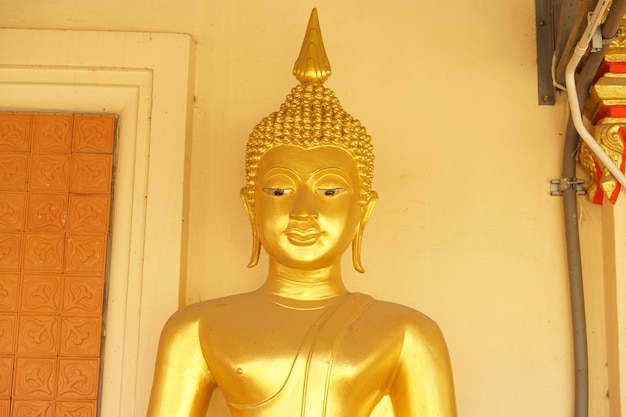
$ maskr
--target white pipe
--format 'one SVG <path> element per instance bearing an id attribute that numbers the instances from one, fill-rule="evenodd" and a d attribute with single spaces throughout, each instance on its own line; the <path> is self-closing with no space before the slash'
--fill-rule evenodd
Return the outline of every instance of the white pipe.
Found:
<path id="1" fill-rule="evenodd" d="M 608 169 L 620 184 L 626 189 L 626 177 L 608 155 L 604 151 L 584 125 L 582 118 L 575 82 L 575 71 L 582 57 L 585 53 L 593 35 L 596 29 L 599 25 L 602 17 L 609 3 L 609 0 L 599 0 L 590 19 L 587 27 L 583 35 L 575 48 L 572 56 L 566 68 L 565 79 L 572 120 L 577 131 L 581 137 L 593 152 Z"/>

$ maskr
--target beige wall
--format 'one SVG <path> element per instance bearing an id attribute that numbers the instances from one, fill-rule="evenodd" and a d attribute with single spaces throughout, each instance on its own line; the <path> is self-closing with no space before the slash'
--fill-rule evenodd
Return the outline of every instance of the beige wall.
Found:
<path id="1" fill-rule="evenodd" d="M 0 27 L 157 31 L 190 33 L 196 41 L 195 104 L 187 186 L 186 280 L 183 284 L 182 304 L 256 288 L 263 281 L 264 263 L 252 271 L 245 268 L 249 254 L 249 232 L 237 192 L 244 182 L 243 153 L 247 134 L 262 117 L 276 109 L 295 82 L 291 73 L 311 7 L 318 7 L 325 44 L 335 74 L 325 84 L 336 92 L 346 110 L 363 122 L 374 139 L 377 157 L 374 187 L 381 197 L 365 236 L 363 260 L 367 273 L 360 276 L 345 264 L 345 276 L 350 289 L 408 305 L 427 313 L 441 325 L 449 343 L 456 380 L 459 415 L 467 417 L 500 416 L 568 416 L 572 409 L 571 345 L 560 199 L 549 195 L 549 181 L 560 175 L 561 149 L 566 113 L 563 96 L 555 106 L 537 106 L 533 0 L 470 2 L 462 0 L 415 2 L 396 0 L 309 1 L 109 0 L 60 0 L 53 2 L 0 0 Z M 592 412 L 605 412 L 603 373 L 598 372 L 592 390 Z M 603 345 L 596 343 L 593 359 L 602 363 Z"/>

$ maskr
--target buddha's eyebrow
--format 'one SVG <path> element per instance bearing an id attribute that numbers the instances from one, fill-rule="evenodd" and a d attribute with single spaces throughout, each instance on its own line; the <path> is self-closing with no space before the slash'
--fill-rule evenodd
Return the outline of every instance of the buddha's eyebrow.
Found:
<path id="1" fill-rule="evenodd" d="M 266 175 L 275 171 L 280 171 L 278 172 L 287 171 L 291 173 L 296 173 L 294 170 L 288 167 L 284 166 L 274 166 L 265 171 L 264 175 Z"/>
<path id="2" fill-rule="evenodd" d="M 311 177 L 318 177 L 322 175 L 332 174 L 341 176 L 347 178 L 345 179 L 349 179 L 350 177 L 349 173 L 342 169 L 342 168 L 335 166 L 328 166 L 330 167 L 325 167 L 318 169 L 311 174 Z"/>
<path id="3" fill-rule="evenodd" d="M 265 172 L 263 174 L 260 178 L 264 180 L 274 175 L 281 174 L 295 177 L 299 179 L 300 177 L 298 173 L 292 169 L 291 169 L 287 167 L 280 166 L 276 166 L 269 169 Z"/>

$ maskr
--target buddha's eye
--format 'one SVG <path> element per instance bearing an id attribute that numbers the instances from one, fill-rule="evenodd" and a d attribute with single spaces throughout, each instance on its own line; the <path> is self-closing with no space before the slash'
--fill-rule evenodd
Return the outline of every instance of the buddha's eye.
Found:
<path id="1" fill-rule="evenodd" d="M 315 190 L 316 193 L 321 194 L 327 196 L 334 196 L 341 193 L 342 192 L 346 190 L 343 188 L 320 188 Z"/>
<path id="2" fill-rule="evenodd" d="M 263 191 L 268 194 L 275 196 L 282 196 L 291 194 L 293 191 L 293 189 L 287 188 L 263 188 Z"/>

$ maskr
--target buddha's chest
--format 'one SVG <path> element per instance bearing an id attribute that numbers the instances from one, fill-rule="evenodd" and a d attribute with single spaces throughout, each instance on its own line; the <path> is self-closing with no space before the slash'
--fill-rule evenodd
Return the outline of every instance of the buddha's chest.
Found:
<path id="1" fill-rule="evenodd" d="M 310 399 L 327 402 L 334 397 L 343 398 L 347 395 L 358 393 L 361 399 L 363 395 L 375 397 L 377 393 L 365 392 L 383 388 L 393 369 L 397 356 L 387 338 L 371 338 L 378 323 L 373 323 L 364 318 L 352 320 L 350 314 L 347 318 L 334 316 L 318 310 L 304 311 L 286 309 L 275 311 L 271 309 L 246 316 L 235 314 L 213 317 L 203 323 L 200 330 L 203 349 L 212 375 L 229 402 L 240 404 L 256 404 L 271 400 L 280 402 L 282 397 L 289 397 L 292 404 L 295 398 Z"/>

